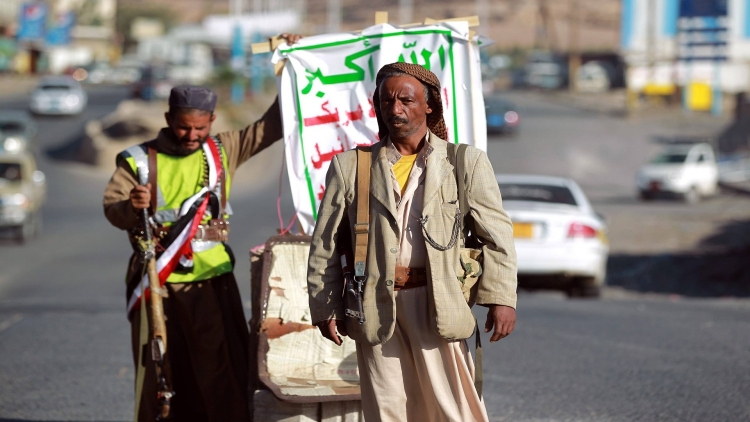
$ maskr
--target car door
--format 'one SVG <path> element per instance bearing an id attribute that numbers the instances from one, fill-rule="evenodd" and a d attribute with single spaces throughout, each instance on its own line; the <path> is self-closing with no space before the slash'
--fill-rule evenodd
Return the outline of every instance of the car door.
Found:
<path id="1" fill-rule="evenodd" d="M 704 195 L 712 194 L 715 190 L 716 178 L 716 168 L 715 163 L 712 163 L 712 155 L 709 156 L 710 151 L 703 148 L 696 150 L 695 173 L 696 178 L 695 183 L 700 193 Z"/>
<path id="2" fill-rule="evenodd" d="M 713 150 L 707 148 L 705 152 L 703 153 L 704 159 L 703 165 L 705 166 L 706 178 L 706 194 L 716 194 L 718 187 L 718 167 Z"/>

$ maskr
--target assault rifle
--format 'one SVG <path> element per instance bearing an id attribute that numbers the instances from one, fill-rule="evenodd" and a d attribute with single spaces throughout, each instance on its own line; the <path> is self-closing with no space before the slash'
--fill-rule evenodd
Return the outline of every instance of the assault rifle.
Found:
<path id="1" fill-rule="evenodd" d="M 151 334 L 150 345 L 152 360 L 156 367 L 157 396 L 158 402 L 157 420 L 165 420 L 171 417 L 171 398 L 176 394 L 171 389 L 168 378 L 170 378 L 166 359 L 167 349 L 167 334 L 163 302 L 163 297 L 166 293 L 160 283 L 156 265 L 155 241 L 152 232 L 148 209 L 144 208 L 141 213 L 144 226 L 144 237 L 141 241 L 142 258 L 146 267 L 149 281 L 150 298 Z M 148 168 L 139 168 L 138 174 L 140 184 L 144 186 L 148 183 Z M 140 306 L 145 306 L 143 300 Z"/>

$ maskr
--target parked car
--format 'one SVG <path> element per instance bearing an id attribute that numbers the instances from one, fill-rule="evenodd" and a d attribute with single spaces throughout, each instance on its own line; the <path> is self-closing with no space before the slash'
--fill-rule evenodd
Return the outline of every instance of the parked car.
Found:
<path id="1" fill-rule="evenodd" d="M 168 98 L 171 90 L 174 85 L 168 75 L 168 69 L 163 66 L 147 66 L 143 68 L 139 79 L 131 85 L 131 97 L 138 98 L 149 101 L 159 98 L 163 99 Z"/>
<path id="2" fill-rule="evenodd" d="M 71 67 L 66 73 L 71 75 L 76 81 L 92 84 L 100 84 L 105 82 L 113 71 L 110 65 L 105 62 L 96 62 L 83 66 Z"/>
<path id="3" fill-rule="evenodd" d="M 718 168 L 713 149 L 709 143 L 677 143 L 675 144 L 666 144 L 660 153 L 638 171 L 636 179 L 639 195 L 642 200 L 649 200 L 662 196 L 679 196 L 689 203 L 696 203 L 703 197 L 713 195 L 718 192 Z"/>
<path id="4" fill-rule="evenodd" d="M 120 85 L 128 85 L 137 82 L 141 76 L 142 72 L 140 65 L 120 63 L 120 64 L 111 69 L 106 75 L 105 82 Z"/>
<path id="5" fill-rule="evenodd" d="M 37 169 L 34 156 L 29 152 L 14 154 L 0 154 L 0 229 L 13 231 L 14 238 L 20 242 L 29 240 L 40 233 L 41 227 L 41 208 L 46 198 L 46 184 L 45 175 Z"/>
<path id="6" fill-rule="evenodd" d="M 531 87 L 547 89 L 559 89 L 568 85 L 568 69 L 567 58 L 562 54 L 541 50 L 531 51 L 524 67 L 525 81 L 526 85 Z"/>
<path id="7" fill-rule="evenodd" d="M 603 217 L 595 213 L 581 188 L 572 180 L 567 178 L 531 175 L 507 175 L 497 174 L 496 178 L 503 197 L 504 208 L 512 219 L 518 266 L 519 285 L 523 287 L 561 289 L 572 297 L 595 297 L 599 295 L 601 286 L 605 284 L 606 266 L 609 250 L 606 224 Z"/>
<path id="8" fill-rule="evenodd" d="M 80 83 L 70 76 L 44 77 L 31 95 L 30 110 L 35 114 L 58 115 L 75 115 L 81 113 L 86 107 L 88 98 Z"/>
<path id="9" fill-rule="evenodd" d="M 27 150 L 33 149 L 36 132 L 36 126 L 30 115 L 25 110 L 0 110 L 0 152 L 15 153 Z"/>
<path id="10" fill-rule="evenodd" d="M 487 127 L 488 134 L 515 134 L 519 127 L 520 121 L 520 117 L 516 107 L 513 103 L 501 97 L 495 96 L 487 96 L 485 99 L 485 104 Z"/>

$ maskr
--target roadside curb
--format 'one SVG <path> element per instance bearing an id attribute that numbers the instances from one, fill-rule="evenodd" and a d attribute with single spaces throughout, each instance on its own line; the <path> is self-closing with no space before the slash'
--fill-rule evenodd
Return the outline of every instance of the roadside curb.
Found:
<path id="1" fill-rule="evenodd" d="M 729 192 L 745 196 L 750 196 L 750 187 L 742 186 L 737 185 L 739 184 L 734 184 L 723 182 L 719 182 L 718 184 L 720 188 Z"/>

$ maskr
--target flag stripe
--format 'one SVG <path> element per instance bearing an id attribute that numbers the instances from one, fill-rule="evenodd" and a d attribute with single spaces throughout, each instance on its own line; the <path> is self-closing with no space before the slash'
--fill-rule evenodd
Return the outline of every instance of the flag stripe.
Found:
<path id="1" fill-rule="evenodd" d="M 217 143 L 213 138 L 202 144 L 209 170 L 209 188 L 204 187 L 197 193 L 186 200 L 182 205 L 180 211 L 180 221 L 171 229 L 178 229 L 180 225 L 185 224 L 180 233 L 171 243 L 158 258 L 156 263 L 160 286 L 164 285 L 169 276 L 177 266 L 184 255 L 192 255 L 191 242 L 205 214 L 210 199 L 210 191 L 215 189 L 223 169 L 223 165 Z M 148 298 L 150 293 L 148 287 L 149 283 L 147 274 L 145 274 L 132 293 L 128 301 L 127 312 L 129 313 L 139 305 L 144 294 Z M 192 218 L 182 222 L 182 218 L 190 214 L 195 204 L 201 198 L 201 202 Z M 221 162 L 221 166 L 216 165 Z"/>

